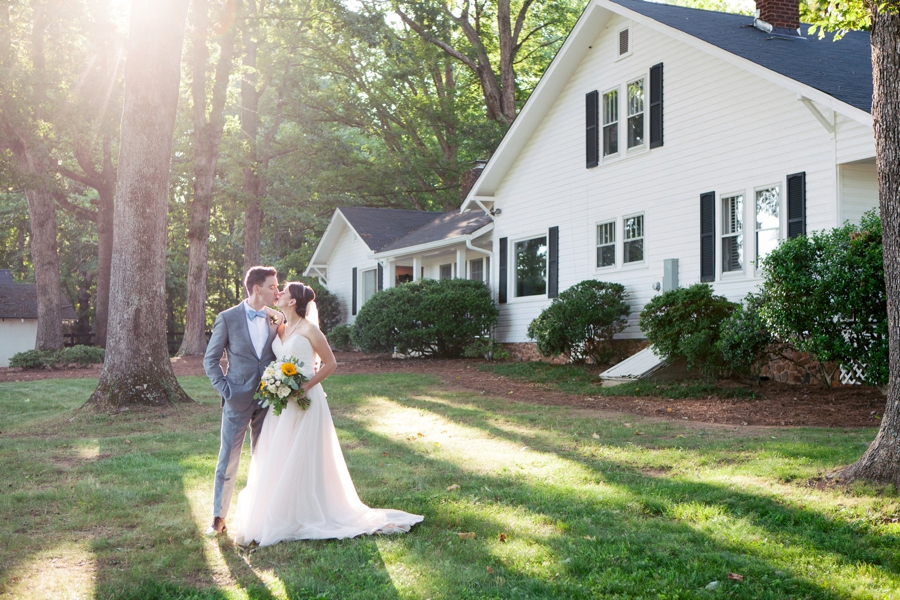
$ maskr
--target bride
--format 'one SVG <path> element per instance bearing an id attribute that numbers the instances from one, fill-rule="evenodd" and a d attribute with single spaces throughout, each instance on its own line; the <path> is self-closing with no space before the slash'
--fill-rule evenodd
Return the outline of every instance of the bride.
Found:
<path id="1" fill-rule="evenodd" d="M 254 542 L 264 546 L 287 540 L 345 538 L 366 534 L 406 532 L 424 517 L 397 510 L 369 508 L 359 499 L 342 454 L 321 382 L 335 371 L 336 361 L 324 335 L 317 326 L 314 291 L 301 283 L 287 283 L 276 304 L 286 317 L 271 348 L 279 359 L 294 357 L 303 363 L 301 371 L 309 380 L 302 385 L 310 404 L 304 411 L 293 399 L 277 417 L 270 407 L 251 460 L 246 488 L 240 492 L 233 526 L 237 545 L 248 545 Z M 322 359 L 321 368 L 313 371 L 316 355 Z"/>

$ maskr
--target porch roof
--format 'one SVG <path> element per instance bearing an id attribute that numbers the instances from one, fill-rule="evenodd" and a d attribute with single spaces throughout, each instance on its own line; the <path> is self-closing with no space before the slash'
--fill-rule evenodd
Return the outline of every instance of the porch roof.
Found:
<path id="1" fill-rule="evenodd" d="M 432 247 L 441 245 L 440 242 L 452 243 L 462 237 L 469 236 L 493 223 L 492 218 L 480 210 L 474 210 L 465 212 L 451 212 L 439 214 L 429 222 L 405 236 L 387 245 L 375 254 L 394 253 L 400 250 L 427 245 Z"/>

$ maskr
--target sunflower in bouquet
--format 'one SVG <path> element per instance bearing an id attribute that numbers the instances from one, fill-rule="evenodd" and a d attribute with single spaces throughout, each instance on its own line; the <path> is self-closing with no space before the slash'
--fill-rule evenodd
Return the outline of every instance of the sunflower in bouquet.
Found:
<path id="1" fill-rule="evenodd" d="M 305 364 L 294 357 L 288 357 L 283 360 L 276 360 L 269 364 L 264 371 L 258 390 L 254 397 L 264 409 L 271 405 L 275 415 L 279 415 L 291 399 L 295 400 L 301 409 L 308 409 L 309 402 L 301 385 L 308 380 L 300 371 Z"/>

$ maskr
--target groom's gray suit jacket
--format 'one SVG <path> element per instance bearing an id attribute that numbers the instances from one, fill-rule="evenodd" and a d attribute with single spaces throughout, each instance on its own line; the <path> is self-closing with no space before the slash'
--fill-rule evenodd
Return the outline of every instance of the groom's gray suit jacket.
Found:
<path id="1" fill-rule="evenodd" d="M 204 369 L 212 384 L 222 397 L 224 404 L 233 411 L 242 413 L 254 407 L 255 402 L 253 397 L 256 392 L 264 370 L 275 358 L 271 346 L 278 327 L 271 321 L 274 315 L 280 323 L 282 319 L 281 313 L 266 307 L 269 335 L 263 349 L 261 358 L 257 356 L 249 333 L 249 320 L 243 303 L 219 313 L 217 317 L 204 358 Z M 223 350 L 227 351 L 228 369 L 224 374 L 220 366 Z"/>

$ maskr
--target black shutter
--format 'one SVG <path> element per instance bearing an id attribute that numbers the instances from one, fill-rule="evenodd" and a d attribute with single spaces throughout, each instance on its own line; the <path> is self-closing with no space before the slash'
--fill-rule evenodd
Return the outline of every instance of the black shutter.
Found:
<path id="1" fill-rule="evenodd" d="M 548 294 L 548 298 L 554 298 L 558 296 L 558 252 L 559 226 L 549 228 L 548 266 L 548 279 L 547 284 Z"/>
<path id="2" fill-rule="evenodd" d="M 357 290 L 358 292 L 357 283 L 357 269 L 355 266 L 352 270 L 352 315 L 357 315 Z"/>
<path id="3" fill-rule="evenodd" d="M 715 280 L 715 192 L 709 192 L 701 195 L 700 199 L 701 209 L 701 282 L 711 282 Z"/>
<path id="4" fill-rule="evenodd" d="M 802 235 L 806 235 L 806 201 L 805 172 L 787 175 L 787 207 L 788 211 L 787 229 L 789 238 L 793 238 Z"/>
<path id="5" fill-rule="evenodd" d="M 651 67 L 650 71 L 649 108 L 649 131 L 650 149 L 663 146 L 663 62 Z"/>
<path id="6" fill-rule="evenodd" d="M 590 168 L 598 166 L 599 162 L 599 129 L 598 125 L 599 117 L 599 96 L 598 91 L 592 91 L 586 95 L 586 167 Z"/>
<path id="7" fill-rule="evenodd" d="M 382 264 L 379 263 L 377 266 L 377 291 L 383 291 L 384 270 Z"/>
<path id="8" fill-rule="evenodd" d="M 498 266 L 499 270 L 498 293 L 498 302 L 502 304 L 507 302 L 507 274 L 508 252 L 508 238 L 504 237 L 499 239 L 499 262 Z"/>

